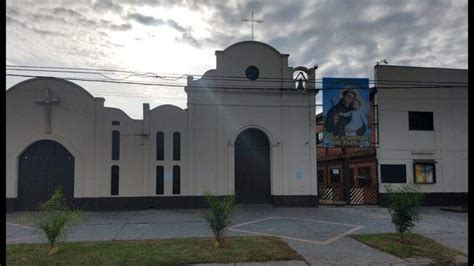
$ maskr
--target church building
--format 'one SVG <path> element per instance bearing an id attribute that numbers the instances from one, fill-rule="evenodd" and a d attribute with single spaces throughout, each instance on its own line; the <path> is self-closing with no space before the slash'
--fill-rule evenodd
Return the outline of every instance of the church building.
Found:
<path id="1" fill-rule="evenodd" d="M 73 205 L 84 210 L 191 208 L 204 207 L 203 194 L 222 195 L 235 194 L 239 204 L 272 204 L 276 206 L 317 206 L 315 111 L 315 68 L 288 67 L 288 54 L 283 54 L 267 44 L 255 41 L 244 41 L 232 45 L 221 51 L 216 51 L 216 69 L 209 70 L 198 80 L 189 75 L 185 91 L 187 95 L 187 109 L 165 104 L 151 110 L 148 103 L 143 103 L 143 119 L 131 119 L 123 110 L 104 106 L 105 99 L 93 96 L 85 89 L 70 81 L 56 78 L 34 78 L 18 83 L 6 91 L 6 159 L 7 211 L 35 210 L 39 203 L 47 199 L 58 186 L 62 187 L 67 198 Z M 294 73 L 304 71 L 308 81 L 302 86 L 295 86 Z"/>

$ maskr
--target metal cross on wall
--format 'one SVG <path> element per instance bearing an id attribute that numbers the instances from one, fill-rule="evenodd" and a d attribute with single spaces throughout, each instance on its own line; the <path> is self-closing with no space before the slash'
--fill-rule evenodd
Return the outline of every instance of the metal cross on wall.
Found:
<path id="1" fill-rule="evenodd" d="M 254 40 L 254 24 L 255 22 L 260 23 L 265 21 L 261 20 L 258 20 L 254 19 L 254 14 L 252 9 L 251 16 L 251 18 L 249 19 L 242 19 L 243 22 L 249 22 L 251 25 L 251 40 Z"/>
<path id="2" fill-rule="evenodd" d="M 51 131 L 51 114 L 50 105 L 56 103 L 58 103 L 60 101 L 59 97 L 54 97 L 52 98 L 50 94 L 50 88 L 47 88 L 46 91 L 46 97 L 42 99 L 39 99 L 35 101 L 37 103 L 45 106 L 45 131 L 48 135 Z"/>

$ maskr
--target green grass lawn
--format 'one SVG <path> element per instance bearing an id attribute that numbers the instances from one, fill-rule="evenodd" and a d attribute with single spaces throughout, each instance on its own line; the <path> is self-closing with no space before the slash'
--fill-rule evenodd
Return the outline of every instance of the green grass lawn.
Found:
<path id="1" fill-rule="evenodd" d="M 6 246 L 7 265 L 134 265 L 179 265 L 195 263 L 225 263 L 259 261 L 298 260 L 302 260 L 301 256 L 284 242 L 278 238 L 270 237 L 247 237 L 227 237 L 225 248 L 214 248 L 213 240 L 209 238 L 186 238 L 159 240 L 125 241 L 68 242 L 59 244 L 59 253 L 48 256 L 48 244 L 11 244 Z"/>
<path id="2" fill-rule="evenodd" d="M 435 263 L 445 264 L 453 262 L 456 255 L 465 255 L 462 252 L 443 246 L 435 241 L 418 234 L 412 233 L 405 233 L 405 242 L 402 243 L 398 234 L 392 233 L 382 233 L 380 234 L 351 235 L 350 237 L 370 246 L 401 258 L 408 258 L 421 257 L 433 259 Z"/>

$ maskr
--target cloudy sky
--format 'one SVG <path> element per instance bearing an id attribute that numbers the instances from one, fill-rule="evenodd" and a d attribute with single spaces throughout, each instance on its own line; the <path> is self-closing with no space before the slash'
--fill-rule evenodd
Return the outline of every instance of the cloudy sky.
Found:
<path id="1" fill-rule="evenodd" d="M 187 74 L 201 75 L 209 69 L 215 68 L 215 50 L 222 50 L 233 43 L 250 39 L 250 26 L 240 20 L 249 17 L 252 9 L 256 18 L 265 22 L 255 26 L 255 40 L 270 44 L 281 52 L 290 54 L 289 61 L 290 66 L 311 66 L 318 64 L 317 77 L 362 77 L 373 78 L 373 67 L 376 61 L 386 58 L 389 64 L 434 67 L 467 68 L 467 31 L 468 19 L 467 0 L 373 0 L 314 0 L 231 1 L 207 0 L 185 1 L 143 0 L 99 0 L 63 1 L 55 0 L 43 1 L 7 0 L 7 65 L 17 65 L 92 68 L 126 70 L 172 76 Z M 98 97 L 105 97 L 107 106 L 119 107 L 133 118 L 142 118 L 142 102 L 149 102 L 152 108 L 162 104 L 173 104 L 186 108 L 186 96 L 182 87 L 145 86 L 74 81 Z M 103 79 L 103 76 L 11 71 L 7 71 L 12 74 L 43 75 Z M 133 77 L 126 80 L 158 82 L 180 85 L 185 83 L 186 79 L 171 81 Z M 25 78 L 7 77 L 7 88 Z M 126 78 L 126 74 L 111 74 L 110 78 Z"/>

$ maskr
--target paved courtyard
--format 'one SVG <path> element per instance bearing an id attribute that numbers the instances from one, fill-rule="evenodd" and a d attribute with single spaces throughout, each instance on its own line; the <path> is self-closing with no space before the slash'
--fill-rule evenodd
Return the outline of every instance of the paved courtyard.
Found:
<path id="1" fill-rule="evenodd" d="M 376 206 L 340 207 L 321 206 L 317 208 L 277 208 L 269 206 L 267 207 L 240 207 L 233 217 L 233 222 L 228 235 L 269 235 L 281 237 L 293 248 L 299 252 L 310 265 L 353 263 L 357 264 L 388 263 L 401 263 L 405 261 L 362 244 L 345 236 L 352 234 L 362 234 L 367 233 L 394 232 L 387 209 Z M 160 239 L 180 237 L 210 237 L 212 233 L 205 222 L 200 216 L 201 210 L 148 210 L 144 211 L 100 212 L 86 212 L 89 218 L 87 222 L 80 224 L 76 231 L 68 236 L 68 241 L 87 241 L 145 239 Z M 458 213 L 442 211 L 437 207 L 423 207 L 423 218 L 414 230 L 445 245 L 456 249 L 467 254 L 467 213 Z M 30 243 L 45 242 L 44 239 L 34 234 L 32 228 L 20 219 L 21 213 L 7 213 L 7 243 Z"/>

